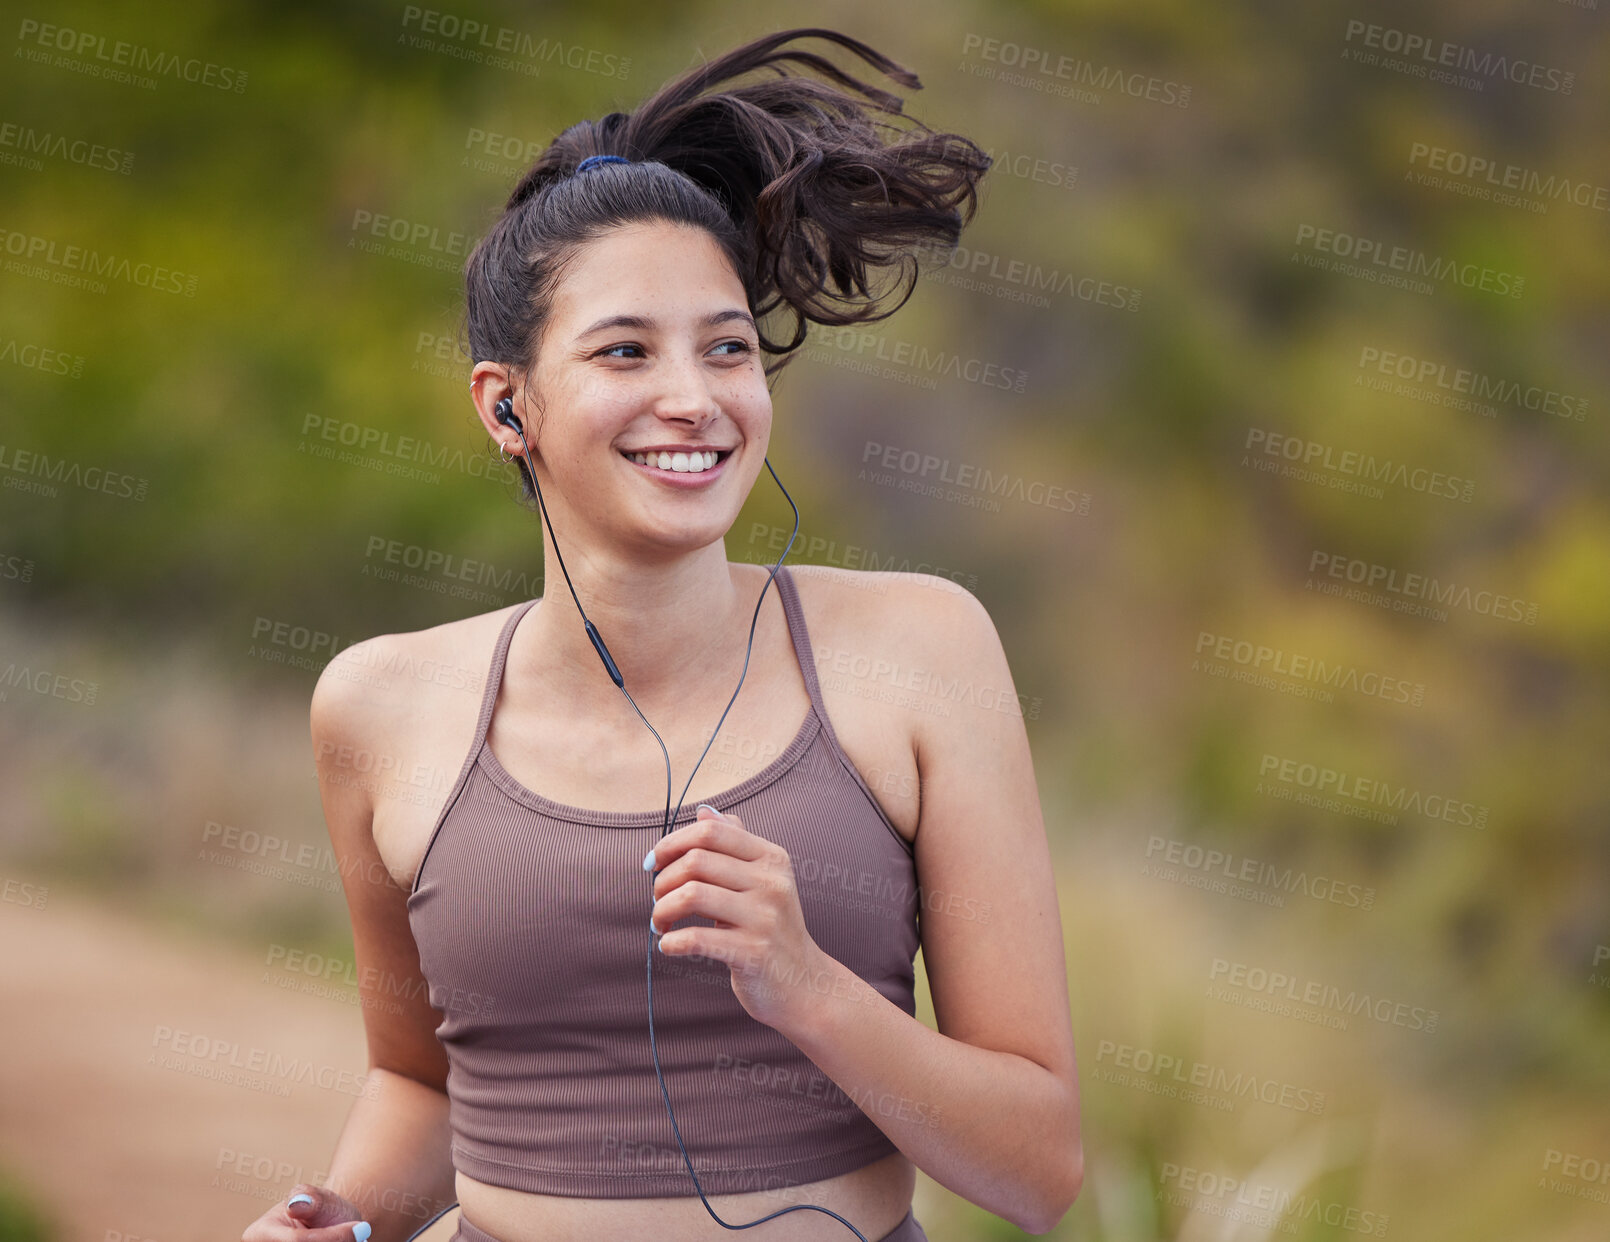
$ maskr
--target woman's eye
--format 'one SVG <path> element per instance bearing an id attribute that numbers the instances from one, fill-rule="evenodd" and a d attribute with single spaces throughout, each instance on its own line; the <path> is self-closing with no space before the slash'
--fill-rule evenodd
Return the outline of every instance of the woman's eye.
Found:
<path id="1" fill-rule="evenodd" d="M 619 351 L 628 350 L 637 351 L 636 356 L 642 356 L 642 347 L 634 343 L 625 343 L 600 350 L 596 356 L 605 356 L 623 358 L 630 355 L 622 355 Z M 732 340 L 720 344 L 715 347 L 713 352 L 726 350 L 732 346 L 734 351 L 725 356 L 734 356 L 752 352 L 752 347 L 744 340 Z"/>

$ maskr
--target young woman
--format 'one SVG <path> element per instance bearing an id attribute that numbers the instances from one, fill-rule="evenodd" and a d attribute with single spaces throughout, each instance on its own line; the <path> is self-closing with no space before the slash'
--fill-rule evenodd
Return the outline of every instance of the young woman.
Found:
<path id="1" fill-rule="evenodd" d="M 917 78 L 858 40 L 814 27 L 760 38 L 666 85 L 637 111 L 567 128 L 526 174 L 466 266 L 473 400 L 485 429 L 539 499 L 547 589 L 540 599 L 422 631 L 379 636 L 345 651 L 321 676 L 310 713 L 325 809 L 351 912 L 370 1054 L 368 1084 L 341 1136 L 326 1187 L 304 1184 L 242 1233 L 243 1242 L 402 1242 L 441 1204 L 459 1204 L 456 1237 L 472 1242 L 695 1241 L 767 1216 L 757 1239 L 923 1239 L 911 1208 L 916 1169 L 1031 1233 L 1051 1229 L 1082 1184 L 1077 1080 L 1058 906 L 1029 749 L 1007 662 L 990 619 L 976 598 L 942 578 L 729 562 L 723 541 L 766 463 L 773 413 L 768 381 L 803 341 L 806 323 L 847 324 L 891 315 L 869 277 L 898 266 L 914 288 L 919 253 L 954 246 L 989 158 L 963 137 L 889 123 L 901 101 L 792 45 L 804 37 L 830 39 L 910 88 Z M 913 957 L 921 941 L 939 1030 L 914 1018 Z M 709 88 L 757 68 L 770 75 L 717 93 Z M 769 336 L 772 313 L 794 320 L 785 340 Z M 673 816 L 666 763 L 685 796 Z"/>

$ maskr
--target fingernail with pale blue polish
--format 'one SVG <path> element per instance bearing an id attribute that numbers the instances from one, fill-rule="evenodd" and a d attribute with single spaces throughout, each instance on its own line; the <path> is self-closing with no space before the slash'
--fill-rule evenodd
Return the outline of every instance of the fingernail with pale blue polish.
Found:
<path id="1" fill-rule="evenodd" d="M 722 813 L 708 804 L 701 803 L 696 806 L 696 811 L 702 809 L 707 809 L 719 817 Z"/>
<path id="2" fill-rule="evenodd" d="M 360 1221 L 354 1227 L 353 1236 L 356 1242 L 366 1242 L 371 1234 L 371 1227 L 369 1223 L 365 1221 Z"/>
<path id="3" fill-rule="evenodd" d="M 311 1205 L 314 1201 L 310 1195 L 304 1193 L 293 1196 L 288 1202 L 287 1206 L 295 1205 L 299 1203 L 305 1203 Z"/>
<path id="4" fill-rule="evenodd" d="M 658 930 L 655 924 L 652 915 L 648 923 L 653 934 L 658 935 Z"/>
<path id="5" fill-rule="evenodd" d="M 645 856 L 642 866 L 645 871 L 652 871 L 656 869 L 655 852 L 652 847 Z"/>

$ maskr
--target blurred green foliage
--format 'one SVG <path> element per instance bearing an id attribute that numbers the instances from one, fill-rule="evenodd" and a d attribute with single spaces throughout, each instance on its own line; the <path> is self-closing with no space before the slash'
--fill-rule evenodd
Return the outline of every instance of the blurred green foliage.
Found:
<path id="1" fill-rule="evenodd" d="M 193 297 L 112 280 L 101 293 L 0 272 L 0 340 L 78 359 L 74 376 L 0 361 L 0 445 L 141 479 L 143 500 L 63 485 L 54 497 L 0 488 L 0 555 L 31 568 L 0 583 L 13 664 L 74 660 L 105 684 L 98 717 L 14 690 L 4 706 L 16 848 L 85 882 L 184 887 L 175 838 L 195 828 L 159 780 L 173 733 L 145 725 L 140 663 L 182 646 L 211 669 L 243 716 L 266 702 L 303 710 L 315 673 L 247 656 L 262 617 L 353 641 L 501 606 L 377 581 L 363 572 L 379 539 L 540 576 L 540 538 L 472 415 L 455 355 L 462 259 L 526 164 L 503 148 L 538 149 L 573 121 L 629 107 L 669 75 L 757 33 L 811 20 L 859 36 L 921 74 L 907 111 L 976 140 L 999 159 L 962 255 L 876 334 L 1026 372 L 1023 394 L 942 378 L 932 389 L 851 371 L 830 344 L 795 362 L 778 385 L 773 457 L 801 507 L 803 535 L 945 569 L 967 578 L 1000 627 L 1020 693 L 1043 704 L 1028 724 L 1062 879 L 1090 1158 L 1088 1189 L 1056 1237 L 1173 1237 L 1183 1213 L 1158 1197 L 1167 1163 L 1246 1173 L 1272 1149 L 1303 1147 L 1298 1118 L 1254 1105 L 1228 1116 L 1090 1077 L 1103 1039 L 1259 1066 L 1288 1055 L 1292 1080 L 1325 1084 L 1358 1142 L 1309 1192 L 1391 1215 L 1390 1237 L 1589 1237 L 1610 1208 L 1539 1186 L 1547 1150 L 1609 1153 L 1610 991 L 1594 953 L 1609 942 L 1610 496 L 1607 490 L 1606 212 L 1556 198 L 1541 212 L 1479 196 L 1480 178 L 1419 179 L 1435 149 L 1595 186 L 1610 180 L 1603 14 L 1575 5 L 1105 2 L 828 4 L 805 17 L 777 5 L 481 4 L 457 13 L 630 61 L 625 79 L 556 66 L 518 73 L 412 45 L 409 6 L 197 3 L 141 9 L 66 2 L 38 19 L 247 72 L 239 93 L 166 78 L 149 91 L 12 55 L 0 91 L 0 120 L 131 154 L 126 174 L 59 158 L 0 167 L 6 235 L 82 247 L 194 276 Z M 1241 1053 L 1223 1047 L 1245 1012 L 1201 999 L 1213 956 L 1268 964 L 1441 1010 L 1436 1037 L 1354 1027 L 1345 1039 L 1271 1016 L 1249 1016 Z M 1337 877 L 1377 894 L 1371 910 L 1297 897 L 1274 909 L 1140 876 L 1154 838 Z M 998 513 L 869 483 L 860 477 L 872 442 L 1082 491 L 1086 514 L 1008 501 Z M 1350 692 L 1324 703 L 1192 670 L 1207 634 L 1422 685 L 1420 706 Z M 1253 429 L 1473 481 L 1468 502 L 1389 485 L 1379 500 L 1246 465 Z M 1570 93 L 1490 78 L 1475 90 L 1356 60 L 1370 25 L 1574 72 Z M 1263 791 L 1269 755 L 1481 808 L 1480 829 L 1407 813 L 1388 823 Z M 1510 596 L 1536 613 L 1525 623 L 1457 606 L 1443 620 L 1322 594 L 1316 555 Z M 1428 294 L 1313 265 L 1307 228 L 1525 277 L 1519 298 L 1439 280 Z M 1486 413 L 1372 385 L 1371 350 L 1576 398 L 1581 420 L 1497 400 Z M 1190 88 L 1183 107 L 1107 88 L 1083 104 L 1003 77 L 1024 50 Z M 1043 308 L 1001 295 L 1012 262 L 1139 292 L 1134 311 L 1062 291 Z M 371 447 L 358 465 L 318 455 L 346 438 L 416 437 L 453 465 L 424 480 L 386 473 L 399 454 Z M 316 798 L 263 789 L 252 823 L 318 841 Z M 732 559 L 771 559 L 752 530 L 786 524 L 787 506 L 763 486 L 728 539 Z M 70 740 L 149 791 L 125 798 L 60 758 Z M 930 1236 L 1018 1236 L 957 1199 Z M 376 216 L 423 230 L 388 256 L 363 249 Z M 330 895 L 322 928 L 299 922 L 313 941 L 339 932 L 345 912 Z M 1344 1239 L 1350 1231 L 1310 1220 L 1291 1236 Z M 251 903 L 206 916 L 264 926 Z"/>
<path id="2" fill-rule="evenodd" d="M 0 1174 L 0 1242 L 51 1242 L 60 1235 L 51 1225 L 45 1213 L 23 1189 L 20 1179 L 10 1174 Z"/>

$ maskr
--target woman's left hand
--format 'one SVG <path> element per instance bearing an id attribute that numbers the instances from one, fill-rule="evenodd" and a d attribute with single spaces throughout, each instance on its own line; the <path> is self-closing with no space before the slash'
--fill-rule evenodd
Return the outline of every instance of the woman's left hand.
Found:
<path id="1" fill-rule="evenodd" d="M 776 1029 L 807 1006 L 811 997 L 833 978 L 829 959 L 808 933 L 801 909 L 790 856 L 784 847 L 747 831 L 736 815 L 719 813 L 701 803 L 697 819 L 668 833 L 655 844 L 652 921 L 659 934 L 659 950 L 669 956 L 700 956 L 729 965 L 733 992 L 751 1017 Z M 715 921 L 716 927 L 673 928 L 677 920 L 696 915 Z"/>

